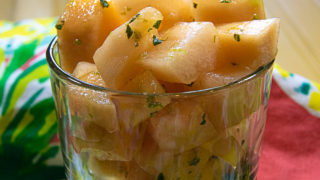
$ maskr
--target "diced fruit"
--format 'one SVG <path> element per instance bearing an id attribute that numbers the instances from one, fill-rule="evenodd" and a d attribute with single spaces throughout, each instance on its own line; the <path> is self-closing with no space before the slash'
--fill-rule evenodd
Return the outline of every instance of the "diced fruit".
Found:
<path id="1" fill-rule="evenodd" d="M 196 148 L 191 150 L 183 152 L 182 154 L 177 155 L 173 157 L 173 162 L 171 163 L 166 164 L 163 169 L 163 173 L 164 179 L 173 179 L 175 180 L 179 178 L 180 179 L 201 179 L 202 173 L 201 173 L 205 167 L 210 158 L 211 154 L 208 151 L 201 148 Z"/>
<path id="2" fill-rule="evenodd" d="M 94 60 L 96 65 L 97 65 L 98 69 L 106 83 L 107 87 L 115 89 L 120 89 L 128 82 L 143 71 L 136 63 L 137 60 L 144 51 L 153 46 L 152 43 L 153 41 L 152 37 L 157 35 L 157 29 L 152 29 L 155 23 L 160 22 L 163 18 L 160 12 L 153 8 L 149 7 L 142 10 L 128 22 L 119 27 L 113 31 L 107 38 L 103 44 L 96 52 L 94 56 Z"/>
<path id="3" fill-rule="evenodd" d="M 109 98 L 108 94 L 105 92 L 92 90 L 74 85 L 75 86 L 71 86 L 68 92 L 69 96 L 69 107 L 72 115 L 77 117 L 78 120 L 87 121 L 93 122 L 107 130 L 109 132 L 113 132 L 118 130 L 118 121 L 116 115 L 116 110 L 114 105 Z M 104 83 L 99 73 L 96 69 L 94 64 L 84 63 L 79 63 L 73 74 L 82 75 L 76 78 L 78 78 L 89 83 L 100 86 L 104 86 Z"/>
<path id="4" fill-rule="evenodd" d="M 194 0 L 195 6 L 195 21 L 211 21 L 216 25 L 224 23 L 228 23 L 242 21 L 247 21 L 255 19 L 265 19 L 265 16 L 263 0 Z"/>
<path id="5" fill-rule="evenodd" d="M 217 136 L 217 132 L 207 117 L 200 105 L 193 101 L 176 101 L 178 102 L 173 102 L 160 111 L 155 114 L 150 120 L 149 131 L 154 139 L 158 144 L 161 150 L 168 150 L 176 152 L 182 152 L 194 148 L 207 141 L 216 137 Z"/>
<path id="6" fill-rule="evenodd" d="M 96 65 L 91 63 L 85 62 L 81 61 L 83 62 L 79 62 L 76 66 L 72 74 L 73 76 L 78 78 L 81 79 L 81 77 L 86 75 L 90 73 L 93 73 L 98 72 Z M 96 81 L 91 81 L 91 83 L 96 83 Z M 100 79 L 102 78 L 100 77 L 99 77 Z M 97 77 L 98 79 L 98 76 Z"/>
<path id="7" fill-rule="evenodd" d="M 250 69 L 254 71 L 259 67 L 266 64 L 270 62 L 275 58 L 277 51 L 277 44 L 279 32 L 279 19 L 275 18 L 273 19 L 261 20 L 257 20 L 244 22 L 232 23 L 224 25 L 217 27 L 218 34 L 219 38 L 219 45 L 218 56 L 214 67 L 216 71 L 223 72 L 232 72 L 232 70 L 240 69 Z"/>
<path id="8" fill-rule="evenodd" d="M 58 35 L 58 41 L 61 60 L 61 65 L 63 69 L 71 73 L 78 62 L 81 61 L 93 62 L 93 55 L 97 48 L 101 46 L 105 39 L 111 31 L 122 24 L 122 21 L 114 6 L 112 1 L 108 1 L 109 7 L 103 7 L 100 0 L 71 0 L 66 6 L 65 10 L 63 14 L 58 21 L 56 26 Z"/>
<path id="9" fill-rule="evenodd" d="M 160 110 L 171 102 L 169 97 L 160 97 L 151 95 L 147 97 L 124 97 L 126 96 L 118 97 L 114 97 L 112 98 L 117 108 L 118 114 L 119 119 L 124 123 L 126 127 L 134 127 L 143 121 L 149 118 L 156 112 Z M 165 93 L 165 91 L 161 84 L 157 80 L 150 71 L 145 71 L 145 72 L 137 76 L 126 85 L 123 89 L 130 92 L 145 93 L 152 94 L 156 94 Z"/>
<path id="10" fill-rule="evenodd" d="M 100 179 L 108 179 L 113 178 L 118 179 L 139 180 L 150 180 L 153 178 L 149 174 L 144 171 L 134 162 L 109 161 L 108 160 L 102 161 L 90 156 L 88 166 L 95 178 Z"/>
<path id="11" fill-rule="evenodd" d="M 223 86 L 240 79 L 252 73 L 250 70 L 246 69 L 240 70 L 238 69 L 227 73 L 223 72 L 224 73 L 216 72 L 210 72 L 202 73 L 198 79 L 193 83 L 187 86 L 184 86 L 183 90 L 185 91 L 189 91 L 205 89 L 216 87 Z"/>
<path id="12" fill-rule="evenodd" d="M 192 7 L 192 0 L 173 0 L 175 1 L 169 0 L 115 0 L 114 3 L 117 9 L 121 14 L 121 17 L 126 21 L 128 20 L 137 13 L 137 12 L 146 7 L 152 7 L 157 9 L 162 13 L 164 17 L 164 21 L 161 26 L 161 29 L 167 29 L 171 27 L 176 23 L 181 22 L 188 22 L 193 21 L 194 17 Z"/>
<path id="13" fill-rule="evenodd" d="M 218 39 L 216 36 L 217 32 L 213 24 L 208 22 L 192 22 L 190 23 L 179 23 L 170 29 L 161 37 L 162 43 L 156 46 L 144 56 L 140 62 L 145 68 L 151 70 L 158 79 L 164 81 L 175 83 L 180 83 L 189 84 L 196 80 L 200 74 L 200 73 L 210 71 L 213 67 L 213 63 L 216 57 L 216 51 L 218 43 Z"/>
<path id="14" fill-rule="evenodd" d="M 131 92 L 142 93 L 155 94 L 155 93 L 159 94 L 161 93 L 165 93 L 165 91 L 161 84 L 158 81 L 150 71 L 145 71 L 145 72 L 137 76 L 127 84 L 124 86 L 123 90 Z"/>
<path id="15" fill-rule="evenodd" d="M 72 136 L 70 140 L 76 152 L 79 153 L 86 152 L 98 159 L 104 161 L 104 160 L 115 161 L 129 161 L 133 158 L 137 151 L 141 146 L 146 126 L 145 124 L 141 124 L 141 125 L 134 128 L 128 129 L 120 126 L 120 128 L 117 132 L 110 133 L 104 129 L 92 123 L 86 123 L 82 125 L 84 133 L 83 131 L 84 136 L 80 137 Z"/>
<path id="16" fill-rule="evenodd" d="M 238 162 L 240 162 L 243 151 L 239 144 L 238 145 L 237 141 L 232 137 L 223 138 L 225 137 L 221 138 L 221 139 L 208 142 L 200 146 L 214 155 L 223 159 L 230 163 L 232 166 L 236 166 Z"/>

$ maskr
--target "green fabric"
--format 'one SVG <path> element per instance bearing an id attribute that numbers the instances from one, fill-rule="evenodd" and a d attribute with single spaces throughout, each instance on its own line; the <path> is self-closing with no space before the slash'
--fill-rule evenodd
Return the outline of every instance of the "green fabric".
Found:
<path id="1" fill-rule="evenodd" d="M 37 20 L 26 20 L 15 23 L 0 21 L 0 180 L 30 179 L 34 180 L 53 179 L 65 179 L 65 174 L 63 164 L 61 157 L 57 135 L 57 124 L 56 117 L 49 78 L 49 74 L 45 56 L 45 51 L 49 42 L 54 36 L 55 32 L 54 27 L 56 19 L 42 19 Z"/>

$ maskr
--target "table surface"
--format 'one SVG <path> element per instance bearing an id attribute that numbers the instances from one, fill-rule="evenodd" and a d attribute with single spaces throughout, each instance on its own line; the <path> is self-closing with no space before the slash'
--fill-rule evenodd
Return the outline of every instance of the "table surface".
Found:
<path id="1" fill-rule="evenodd" d="M 265 6 L 267 10 L 267 17 L 281 17 L 281 29 L 278 55 L 276 60 L 279 65 L 288 71 L 299 74 L 309 79 L 320 83 L 320 21 L 319 23 L 320 15 L 320 0 L 264 0 Z M 0 0 L 0 20 L 11 20 L 15 21 L 28 18 L 51 17 L 58 16 L 63 10 L 64 4 L 68 1 L 66 0 L 4 0 Z"/>

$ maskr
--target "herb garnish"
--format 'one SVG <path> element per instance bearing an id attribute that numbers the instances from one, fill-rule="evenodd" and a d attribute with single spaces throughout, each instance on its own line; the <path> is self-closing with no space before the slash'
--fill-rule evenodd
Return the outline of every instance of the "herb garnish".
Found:
<path id="1" fill-rule="evenodd" d="M 206 113 L 204 113 L 202 117 L 202 121 L 201 121 L 200 125 L 205 125 L 206 123 L 206 118 L 205 120 L 206 116 Z"/>
<path id="2" fill-rule="evenodd" d="M 216 35 L 214 35 L 214 44 L 216 41 Z"/>
<path id="3" fill-rule="evenodd" d="M 161 103 L 157 102 L 156 101 L 155 96 L 148 96 L 147 100 L 148 108 L 154 108 L 158 107 L 162 108 L 163 107 Z"/>
<path id="4" fill-rule="evenodd" d="M 159 29 L 160 25 L 162 21 L 161 20 L 157 20 L 154 24 L 153 27 L 157 29 Z"/>
<path id="5" fill-rule="evenodd" d="M 257 14 L 255 13 L 253 16 L 253 20 L 258 20 L 259 18 Z"/>
<path id="6" fill-rule="evenodd" d="M 164 176 L 163 173 L 160 173 L 158 176 L 157 180 L 164 180 Z"/>
<path id="7" fill-rule="evenodd" d="M 133 32 L 129 24 L 128 24 L 126 29 L 126 33 L 129 40 L 130 38 L 133 34 Z"/>
<path id="8" fill-rule="evenodd" d="M 100 4 L 101 4 L 103 8 L 108 8 L 109 6 L 108 2 L 105 0 L 100 0 Z"/>
<path id="9" fill-rule="evenodd" d="M 234 39 L 239 42 L 240 42 L 240 35 L 238 34 L 234 34 Z"/>
<path id="10" fill-rule="evenodd" d="M 196 156 L 193 160 L 189 161 L 189 165 L 192 166 L 196 166 L 200 161 L 201 160 L 197 157 Z"/>
<path id="11" fill-rule="evenodd" d="M 193 7 L 196 8 L 197 8 L 198 4 L 193 2 Z"/>
<path id="12" fill-rule="evenodd" d="M 231 3 L 231 0 L 220 0 L 220 3 Z"/>
<path id="13" fill-rule="evenodd" d="M 63 20 L 59 21 L 62 22 L 60 24 L 56 24 L 56 26 L 55 26 L 57 30 L 61 30 L 63 28 L 65 21 Z"/>
<path id="14" fill-rule="evenodd" d="M 153 36 L 153 45 L 155 46 L 160 44 L 164 41 L 159 39 L 154 35 Z"/>
<path id="15" fill-rule="evenodd" d="M 141 14 L 135 14 L 137 15 L 133 17 L 129 22 L 129 24 L 130 24 L 136 20 L 140 15 Z"/>
<path id="16" fill-rule="evenodd" d="M 81 45 L 81 42 L 77 37 L 74 41 L 75 44 L 77 45 Z"/>

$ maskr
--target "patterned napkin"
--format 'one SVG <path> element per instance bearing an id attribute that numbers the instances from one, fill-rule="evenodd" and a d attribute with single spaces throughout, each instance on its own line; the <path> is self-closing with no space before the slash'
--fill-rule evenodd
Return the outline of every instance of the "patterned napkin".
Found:
<path id="1" fill-rule="evenodd" d="M 59 147 L 56 118 L 49 79 L 49 75 L 45 57 L 46 48 L 56 33 L 55 28 L 56 19 L 36 19 L 20 21 L 16 23 L 0 21 L 0 179 L 30 179 L 34 180 L 41 179 L 61 179 L 65 178 L 62 158 Z M 274 81 L 271 93 L 268 117 L 262 152 L 259 179 L 298 179 L 305 178 L 310 179 L 320 177 L 320 172 L 318 168 L 320 164 L 320 85 L 296 75 L 287 72 L 276 65 L 274 72 Z"/>

